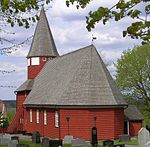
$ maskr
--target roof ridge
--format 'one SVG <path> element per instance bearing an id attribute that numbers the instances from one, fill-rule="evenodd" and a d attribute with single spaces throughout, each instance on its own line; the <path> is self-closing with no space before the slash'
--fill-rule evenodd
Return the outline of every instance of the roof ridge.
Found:
<path id="1" fill-rule="evenodd" d="M 91 49 L 88 47 L 92 47 L 93 49 L 93 46 L 96 51 L 95 45 L 94 47 L 93 43 L 92 45 L 89 45 L 78 49 L 67 53 L 56 57 L 54 58 L 52 59 L 54 60 L 47 60 L 49 61 L 45 63 L 47 64 L 52 61 L 54 61 L 60 58 L 62 58 L 69 55 L 69 54 L 73 54 L 79 51 L 81 51 L 87 49 Z"/>
<path id="2" fill-rule="evenodd" d="M 119 97 L 116 97 L 114 92 L 115 92 L 117 91 L 112 89 L 117 87 L 118 88 L 116 83 L 114 79 L 112 77 L 110 73 L 102 59 L 97 50 L 96 51 L 97 53 L 101 62 L 101 64 L 103 67 L 103 69 L 105 73 L 105 75 L 104 75 L 106 78 L 110 87 L 110 89 L 112 92 L 114 96 L 114 98 L 116 102 L 116 104 L 121 103 L 119 101 Z M 122 98 L 124 102 L 128 105 L 124 99 Z M 111 85 L 110 82 L 113 82 L 113 85 L 112 87 L 112 83 Z M 122 96 L 121 92 L 118 93 Z M 114 88 L 113 86 L 115 86 Z"/>
<path id="3" fill-rule="evenodd" d="M 66 56 L 70 54 L 73 54 L 77 52 L 82 50 L 89 49 L 89 47 L 94 47 L 94 48 L 96 47 L 92 44 L 93 45 L 90 45 L 77 49 L 70 52 L 64 54 L 55 58 L 55 59 L 60 58 Z M 53 58 L 53 60 L 54 60 L 54 59 Z"/>

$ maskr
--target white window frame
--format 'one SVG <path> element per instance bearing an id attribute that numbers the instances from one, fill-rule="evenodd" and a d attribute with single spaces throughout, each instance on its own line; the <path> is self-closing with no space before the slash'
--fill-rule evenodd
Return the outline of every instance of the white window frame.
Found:
<path id="1" fill-rule="evenodd" d="M 47 125 L 47 112 L 48 111 L 44 110 L 44 125 Z"/>
<path id="2" fill-rule="evenodd" d="M 39 109 L 37 109 L 36 112 L 36 123 L 39 123 Z"/>
<path id="3" fill-rule="evenodd" d="M 30 66 L 30 58 L 28 58 L 27 61 L 27 65 Z"/>
<path id="4" fill-rule="evenodd" d="M 30 121 L 32 124 L 33 119 L 32 118 L 32 110 L 31 108 L 29 114 L 30 112 Z"/>
<path id="5" fill-rule="evenodd" d="M 31 65 L 40 65 L 40 58 L 38 57 L 32 57 L 31 60 Z"/>
<path id="6" fill-rule="evenodd" d="M 59 126 L 59 112 L 57 111 L 55 111 L 55 127 L 58 128 Z"/>

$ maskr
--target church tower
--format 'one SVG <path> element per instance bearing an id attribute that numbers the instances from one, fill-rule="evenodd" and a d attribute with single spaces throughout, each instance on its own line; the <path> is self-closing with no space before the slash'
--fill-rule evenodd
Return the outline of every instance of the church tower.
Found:
<path id="1" fill-rule="evenodd" d="M 48 21 L 45 14 L 43 7 L 42 9 L 39 18 L 39 19 L 34 35 L 31 47 L 29 52 L 27 56 L 28 64 L 28 79 L 34 79 L 38 74 L 43 67 L 47 61 L 60 55 L 58 54 L 53 37 L 49 26 Z"/>
<path id="2" fill-rule="evenodd" d="M 46 15 L 43 8 L 42 8 L 36 28 L 32 42 L 30 50 L 27 56 L 28 64 L 28 77 L 26 81 L 20 86 L 17 88 L 15 92 L 16 96 L 16 114 L 13 120 L 9 126 L 7 130 L 7 132 L 12 133 L 15 131 L 19 130 L 23 130 L 24 126 L 24 114 L 25 108 L 23 104 L 26 98 L 32 89 L 32 87 L 34 83 L 34 79 L 38 74 L 41 70 L 47 61 L 59 56 L 58 52 L 57 51 L 53 37 L 47 20 Z"/>

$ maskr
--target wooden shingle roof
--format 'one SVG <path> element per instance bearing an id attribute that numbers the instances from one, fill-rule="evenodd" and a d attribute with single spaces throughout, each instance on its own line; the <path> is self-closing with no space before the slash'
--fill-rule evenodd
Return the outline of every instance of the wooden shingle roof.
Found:
<path id="1" fill-rule="evenodd" d="M 46 57 L 46 56 L 50 57 L 54 57 L 59 56 L 58 52 L 57 51 L 53 37 L 47 20 L 46 15 L 43 8 L 42 8 L 39 18 L 39 19 L 34 35 L 31 47 L 29 52 L 27 56 L 27 58 L 32 57 L 38 57 L 42 56 Z"/>
<path id="2" fill-rule="evenodd" d="M 34 79 L 28 79 L 30 80 L 26 80 L 22 85 L 17 88 L 15 92 L 26 91 L 30 91 L 31 90 L 34 83 Z"/>
<path id="3" fill-rule="evenodd" d="M 50 61 L 49 60 L 38 76 L 35 78 L 34 83 L 32 90 L 27 97 L 24 103 L 27 106 L 31 105 L 44 106 L 102 106 L 123 106 L 127 105 L 122 96 L 111 76 L 105 65 L 102 60 L 94 46 L 92 45 L 83 48 L 78 50 L 56 58 Z"/>
<path id="4" fill-rule="evenodd" d="M 124 114 L 125 114 L 125 118 L 128 120 L 143 120 L 144 119 L 141 113 L 135 105 L 129 105 L 127 109 L 125 109 Z"/>

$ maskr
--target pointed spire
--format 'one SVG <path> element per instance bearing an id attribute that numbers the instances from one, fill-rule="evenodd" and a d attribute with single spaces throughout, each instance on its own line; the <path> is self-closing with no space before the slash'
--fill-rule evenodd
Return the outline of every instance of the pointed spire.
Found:
<path id="1" fill-rule="evenodd" d="M 39 19 L 34 35 L 31 47 L 29 52 L 27 56 L 27 58 L 32 57 L 38 57 L 42 56 L 47 57 L 54 57 L 59 56 L 58 52 L 57 51 L 53 37 L 49 26 L 48 21 L 46 17 L 46 15 L 44 11 L 44 8 L 42 8 L 40 14 Z"/>

